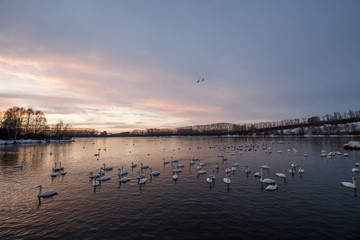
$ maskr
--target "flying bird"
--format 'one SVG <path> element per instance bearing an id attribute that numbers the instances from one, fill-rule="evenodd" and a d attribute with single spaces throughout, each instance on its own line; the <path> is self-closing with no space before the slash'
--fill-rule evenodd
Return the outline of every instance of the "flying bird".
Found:
<path id="1" fill-rule="evenodd" d="M 199 80 L 198 78 L 197 83 L 205 81 L 204 80 L 204 78 L 200 79 Z"/>

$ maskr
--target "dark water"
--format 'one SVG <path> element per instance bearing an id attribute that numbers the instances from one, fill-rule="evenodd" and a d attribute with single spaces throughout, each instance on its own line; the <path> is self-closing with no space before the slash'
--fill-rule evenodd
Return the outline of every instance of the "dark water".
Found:
<path id="1" fill-rule="evenodd" d="M 360 201 L 356 191 L 341 186 L 340 181 L 350 181 L 353 176 L 358 180 L 359 173 L 352 173 L 355 162 L 360 162 L 360 151 L 348 151 L 349 157 L 338 155 L 330 159 L 320 157 L 321 150 L 346 152 L 341 146 L 350 139 L 330 138 L 295 138 L 291 139 L 225 138 L 125 138 L 79 139 L 72 143 L 33 145 L 0 146 L 0 239 L 184 239 L 358 239 L 360 235 Z M 270 164 L 270 169 L 264 171 L 264 176 L 277 180 L 278 190 L 269 193 L 253 174 L 262 164 Z M 95 192 L 89 179 L 89 172 L 98 172 L 103 163 L 115 169 L 105 173 L 112 178 L 97 188 Z M 140 188 L 135 178 L 140 170 L 140 163 L 146 164 L 162 173 L 158 176 L 149 177 L 150 169 L 143 170 L 149 181 Z M 290 163 L 295 163 L 305 169 L 305 173 L 301 175 L 297 173 L 293 176 L 287 172 L 286 183 L 274 174 L 290 167 Z M 234 162 L 240 162 L 237 171 L 231 176 L 232 182 L 229 189 L 223 182 L 226 167 L 231 167 Z M 44 199 L 39 204 L 37 196 L 40 183 L 44 190 L 59 190 L 58 195 Z M 60 175 L 52 179 L 50 174 L 55 162 L 61 161 L 67 173 L 64 177 Z M 196 164 L 190 167 L 189 161 L 196 157 L 206 164 L 203 168 L 208 174 L 197 176 Z M 127 183 L 119 185 L 117 169 L 122 167 L 130 172 L 127 177 L 134 179 Z M 220 166 L 219 172 L 214 171 L 217 178 L 214 186 L 210 188 L 205 178 L 215 169 L 216 161 Z M 177 182 L 172 181 L 172 169 L 180 163 L 185 164 Z M 178 159 L 178 163 L 163 165 L 163 158 L 171 162 L 171 157 Z M 24 166 L 22 170 L 12 167 L 22 161 Z M 249 166 L 252 172 L 248 177 L 245 173 L 245 166 Z M 133 171 L 130 166 L 131 162 L 139 164 Z M 93 155 L 101 148 L 99 160 Z M 272 148 L 272 154 L 265 153 L 268 146 Z M 223 155 L 228 160 L 223 162 L 218 155 Z"/>

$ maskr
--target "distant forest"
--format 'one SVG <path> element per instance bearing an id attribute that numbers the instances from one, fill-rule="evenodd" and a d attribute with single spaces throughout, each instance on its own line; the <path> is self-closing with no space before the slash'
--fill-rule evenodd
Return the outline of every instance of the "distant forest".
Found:
<path id="1" fill-rule="evenodd" d="M 47 120 L 44 113 L 41 111 L 30 108 L 26 109 L 22 107 L 16 107 L 16 106 L 6 110 L 5 112 L 0 112 L 0 139 L 8 140 L 25 139 L 69 139 L 73 137 L 90 137 L 97 136 L 98 132 L 94 129 L 82 128 L 73 128 L 68 124 L 64 124 L 62 120 L 59 120 L 58 124 L 50 125 L 47 124 Z"/>
<path id="2" fill-rule="evenodd" d="M 167 128 L 158 129 L 156 128 L 141 130 L 134 130 L 130 132 L 125 132 L 123 133 L 108 135 L 112 137 L 127 136 L 218 136 L 224 135 L 257 136 L 261 136 L 278 135 L 283 136 L 326 135 L 360 135 L 360 110 L 355 111 L 351 110 L 344 113 L 336 112 L 319 117 L 320 116 L 313 116 L 309 118 L 299 118 L 284 120 L 264 122 L 244 124 L 218 123 L 203 125 L 197 125 L 171 129 Z"/>
<path id="3" fill-rule="evenodd" d="M 266 136 L 277 135 L 281 136 L 328 135 L 360 135 L 360 110 L 355 111 L 351 110 L 344 113 L 336 112 L 322 116 L 313 116 L 309 118 L 283 120 L 264 122 L 243 124 L 223 123 L 218 123 L 203 125 L 199 125 L 176 128 L 154 128 L 142 130 L 136 129 L 130 132 L 126 132 L 115 134 L 109 134 L 105 131 L 101 132 L 90 128 L 74 128 L 60 120 L 57 124 L 48 125 L 45 114 L 41 111 L 30 108 L 26 109 L 22 107 L 13 107 L 8 109 L 4 112 L 0 112 L 0 139 L 6 140 L 27 139 L 69 139 L 75 137 L 136 137 L 159 136 L 217 136 L 228 135 L 251 136 Z"/>

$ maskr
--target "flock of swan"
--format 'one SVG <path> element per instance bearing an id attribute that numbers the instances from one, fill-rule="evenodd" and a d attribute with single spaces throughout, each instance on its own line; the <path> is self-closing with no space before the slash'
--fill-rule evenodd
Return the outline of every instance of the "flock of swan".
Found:
<path id="1" fill-rule="evenodd" d="M 259 182 L 266 185 L 265 191 L 273 191 L 279 189 L 275 179 L 268 178 L 264 178 L 263 170 L 269 170 L 270 168 L 269 164 L 266 164 L 259 166 L 260 171 L 253 173 L 254 178 L 260 178 Z M 111 166 L 108 166 L 104 163 L 100 169 L 99 173 L 90 172 L 89 178 L 90 178 L 95 191 L 97 187 L 101 185 L 101 182 L 107 181 L 111 179 L 110 177 L 105 175 L 106 172 L 114 170 Z M 153 169 L 147 165 L 140 163 L 140 171 L 136 177 L 140 188 L 146 183 L 148 179 L 143 171 L 147 169 L 151 171 L 147 174 L 151 177 L 160 175 L 160 171 Z M 287 176 L 286 171 L 293 176 L 297 172 L 304 175 L 305 171 L 301 166 L 298 166 L 293 162 L 288 170 L 284 169 L 282 172 L 275 172 L 275 176 L 286 181 Z M 172 173 L 172 179 L 176 182 L 179 178 L 179 174 L 185 166 L 176 159 L 172 158 L 170 162 L 163 159 L 164 166 L 170 164 L 173 166 Z M 225 176 L 222 181 L 227 185 L 228 189 L 232 183 L 231 176 L 231 172 L 234 174 L 239 166 L 239 162 L 234 162 L 232 166 L 225 168 Z M 196 172 L 198 176 L 206 174 L 207 170 L 201 169 L 207 164 L 199 161 L 199 158 L 194 158 L 189 161 L 189 167 L 191 167 L 197 163 Z M 122 167 L 118 168 L 119 184 L 131 181 L 132 179 L 125 176 L 130 172 Z M 216 177 L 214 172 L 219 173 L 219 164 L 216 162 L 215 167 L 206 179 L 206 181 L 210 187 L 215 184 Z M 39 185 L 39 192 L 38 194 L 39 202 L 41 197 L 50 197 L 57 194 L 59 190 L 49 190 L 42 192 L 42 185 Z M 66 171 L 59 161 L 59 168 L 56 163 L 50 175 L 52 178 L 57 176 L 58 171 L 62 175 L 66 175 Z M 353 177 L 351 182 L 341 182 L 341 185 L 348 188 L 356 189 L 355 177 Z M 321 157 L 331 158 L 337 155 L 341 155 L 341 152 L 331 152 L 327 155 L 324 150 L 321 153 Z M 360 163 L 355 163 L 355 167 L 351 171 L 355 173 L 359 172 Z M 250 168 L 246 165 L 245 169 L 245 173 L 248 177 L 251 173 Z M 132 161 L 130 167 L 132 170 L 136 169 L 138 165 Z M 23 168 L 23 161 L 18 165 L 13 166 L 13 168 Z M 218 155 L 222 160 L 223 163 L 228 160 L 222 155 Z M 271 154 L 271 149 L 267 148 L 265 153 Z M 99 153 L 93 155 L 99 157 Z M 345 152 L 343 156 L 348 156 Z M 303 157 L 308 157 L 305 153 Z M 107 151 L 105 147 L 103 151 Z M 280 150 L 278 153 L 282 153 Z M 298 150 L 292 149 L 296 151 Z"/>

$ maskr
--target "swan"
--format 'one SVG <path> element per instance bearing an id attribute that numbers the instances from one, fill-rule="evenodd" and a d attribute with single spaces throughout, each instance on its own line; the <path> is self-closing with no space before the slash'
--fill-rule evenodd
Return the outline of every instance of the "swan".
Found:
<path id="1" fill-rule="evenodd" d="M 90 174 L 89 178 L 96 178 L 100 177 L 100 174 L 95 174 L 92 172 L 90 172 Z"/>
<path id="2" fill-rule="evenodd" d="M 110 167 L 106 167 L 106 164 L 104 162 L 103 166 L 104 164 L 104 168 L 102 168 L 106 171 L 112 170 L 114 168 Z"/>
<path id="3" fill-rule="evenodd" d="M 140 179 L 146 177 L 144 176 L 146 175 L 142 173 L 140 174 L 135 178 Z"/>
<path id="4" fill-rule="evenodd" d="M 169 164 L 169 161 L 165 161 L 165 157 L 163 160 L 163 164 Z"/>
<path id="5" fill-rule="evenodd" d="M 177 167 L 179 168 L 183 168 L 184 166 L 184 164 L 178 164 Z"/>
<path id="6" fill-rule="evenodd" d="M 173 159 L 173 157 L 170 158 L 172 158 L 171 162 L 174 163 L 179 161 L 177 159 Z"/>
<path id="7" fill-rule="evenodd" d="M 101 181 L 105 181 L 110 180 L 110 177 L 108 176 L 102 176 L 97 180 Z"/>
<path id="8" fill-rule="evenodd" d="M 215 175 L 214 174 L 210 174 L 209 176 L 213 181 L 213 183 L 216 179 Z"/>
<path id="9" fill-rule="evenodd" d="M 127 182 L 131 180 L 130 178 L 125 177 L 121 177 L 121 179 L 120 177 L 118 181 L 121 183 L 123 182 Z"/>
<path id="10" fill-rule="evenodd" d="M 100 172 L 99 173 L 101 176 L 105 174 L 105 170 L 104 172 L 103 168 L 100 168 Z"/>
<path id="11" fill-rule="evenodd" d="M 191 160 L 189 163 L 190 165 L 194 165 L 195 163 L 195 161 Z"/>
<path id="12" fill-rule="evenodd" d="M 100 181 L 99 181 L 95 178 L 93 182 L 93 187 L 96 187 L 100 185 Z"/>
<path id="13" fill-rule="evenodd" d="M 261 173 L 259 172 L 255 172 L 254 175 L 254 177 L 261 177 Z"/>
<path id="14" fill-rule="evenodd" d="M 272 191 L 277 189 L 278 188 L 277 184 L 273 185 L 269 185 L 266 187 L 266 191 Z"/>
<path id="15" fill-rule="evenodd" d="M 251 171 L 248 166 L 246 166 L 245 173 L 247 174 L 251 173 Z"/>
<path id="16" fill-rule="evenodd" d="M 350 155 L 348 153 L 344 153 L 343 156 L 348 157 Z"/>
<path id="17" fill-rule="evenodd" d="M 143 165 L 141 162 L 141 169 L 147 169 L 148 167 L 148 165 Z"/>
<path id="18" fill-rule="evenodd" d="M 201 170 L 202 168 L 199 164 L 197 167 L 197 170 Z"/>
<path id="19" fill-rule="evenodd" d="M 355 166 L 359 167 L 360 165 L 360 163 L 355 163 Z"/>
<path id="20" fill-rule="evenodd" d="M 175 179 L 175 182 L 178 178 L 178 176 L 175 172 L 172 177 L 174 181 Z"/>
<path id="21" fill-rule="evenodd" d="M 198 161 L 199 159 L 195 157 L 194 159 L 193 157 L 193 161 Z"/>
<path id="22" fill-rule="evenodd" d="M 41 189 L 39 189 L 38 197 L 49 197 L 54 195 L 58 193 L 58 190 L 48 190 L 44 192 L 42 192 L 42 185 L 37 186 Z"/>
<path id="23" fill-rule="evenodd" d="M 204 170 L 200 170 L 196 173 L 200 175 L 202 174 L 205 174 L 207 172 Z"/>
<path id="24" fill-rule="evenodd" d="M 131 167 L 131 168 L 135 168 L 137 165 L 137 164 L 132 162 Z"/>
<path id="25" fill-rule="evenodd" d="M 16 165 L 12 167 L 14 168 L 21 168 L 22 170 L 23 166 L 23 161 L 21 161 L 20 165 Z"/>
<path id="26" fill-rule="evenodd" d="M 52 177 L 56 177 L 57 175 L 54 169 L 53 169 L 52 173 L 49 175 Z"/>
<path id="27" fill-rule="evenodd" d="M 59 162 L 59 166 L 60 164 L 59 169 L 60 170 L 64 170 L 64 168 L 65 167 L 61 166 L 61 162 Z"/>
<path id="28" fill-rule="evenodd" d="M 230 176 L 225 177 L 227 178 L 223 178 L 224 183 L 230 185 L 231 183 L 231 181 Z"/>
<path id="29" fill-rule="evenodd" d="M 345 187 L 352 188 L 356 189 L 355 179 L 353 176 L 352 181 L 353 179 L 353 183 L 349 182 L 341 182 L 341 184 Z"/>
<path id="30" fill-rule="evenodd" d="M 128 172 L 125 168 L 125 170 L 123 170 L 123 166 L 120 170 L 120 168 L 118 169 L 119 171 L 119 176 L 125 175 L 129 173 Z"/>
<path id="31" fill-rule="evenodd" d="M 231 169 L 230 168 L 226 168 L 225 171 L 227 174 L 231 172 Z"/>
<path id="32" fill-rule="evenodd" d="M 206 180 L 210 185 L 213 183 L 213 179 L 209 176 Z"/>
<path id="33" fill-rule="evenodd" d="M 231 169 L 233 172 L 236 171 L 236 167 L 232 167 Z"/>
<path id="34" fill-rule="evenodd" d="M 270 168 L 268 164 L 264 165 L 261 165 L 260 168 L 263 169 L 269 169 Z"/>
<path id="35" fill-rule="evenodd" d="M 296 168 L 296 164 L 294 163 L 292 163 L 291 166 L 292 168 Z"/>
<path id="36" fill-rule="evenodd" d="M 359 168 L 352 168 L 352 172 L 359 172 Z"/>
<path id="37" fill-rule="evenodd" d="M 173 169 L 173 173 L 178 173 L 183 171 L 180 169 Z"/>
<path id="38" fill-rule="evenodd" d="M 235 167 L 239 166 L 239 164 L 240 163 L 236 162 L 232 165 Z"/>
<path id="39" fill-rule="evenodd" d="M 207 164 L 203 163 L 199 163 L 199 166 L 203 167 L 204 166 Z"/>
<path id="40" fill-rule="evenodd" d="M 67 172 L 64 170 L 62 170 L 61 173 L 61 175 L 66 175 Z"/>
<path id="41" fill-rule="evenodd" d="M 141 183 L 141 185 L 146 183 L 147 182 L 147 178 L 143 177 L 145 178 L 141 178 L 139 182 L 140 185 Z"/>
<path id="42" fill-rule="evenodd" d="M 272 184 L 276 183 L 276 181 L 272 179 L 268 178 L 263 179 L 263 174 L 261 170 L 261 176 L 260 181 L 261 183 Z"/>
<path id="43" fill-rule="evenodd" d="M 288 170 L 290 174 L 291 173 L 293 176 L 296 172 L 294 168 L 293 168 Z"/>
<path id="44" fill-rule="evenodd" d="M 303 168 L 302 169 L 300 165 L 298 171 L 300 174 L 304 173 L 304 169 Z"/>
<path id="45" fill-rule="evenodd" d="M 57 168 L 57 163 L 55 161 L 55 167 L 54 165 L 53 171 L 59 171 L 60 169 L 61 168 Z"/>
<path id="46" fill-rule="evenodd" d="M 219 169 L 219 167 L 218 163 L 216 163 L 215 168 L 218 169 Z"/>
<path id="47" fill-rule="evenodd" d="M 150 169 L 151 171 L 150 175 L 153 176 L 157 176 L 161 173 L 160 172 L 156 170 L 154 171 L 153 172 L 151 167 Z"/>
<path id="48" fill-rule="evenodd" d="M 284 168 L 283 173 L 275 173 L 275 175 L 282 178 L 286 178 L 287 176 L 284 174 L 285 170 Z M 299 168 L 299 170 L 300 170 L 300 169 Z"/>

